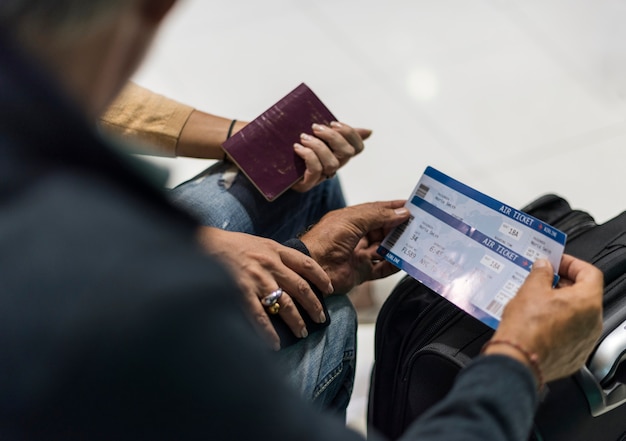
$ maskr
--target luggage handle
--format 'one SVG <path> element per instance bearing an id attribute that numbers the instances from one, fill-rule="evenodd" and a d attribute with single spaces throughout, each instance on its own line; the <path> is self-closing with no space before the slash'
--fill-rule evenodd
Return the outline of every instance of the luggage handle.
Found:
<path id="1" fill-rule="evenodd" d="M 626 385 L 622 383 L 613 383 L 611 387 L 605 388 L 598 383 L 595 377 L 585 365 L 576 375 L 577 379 L 581 385 L 589 405 L 591 416 L 598 417 L 622 405 L 626 402 Z"/>
<path id="2" fill-rule="evenodd" d="M 602 340 L 586 365 L 577 375 L 585 394 L 590 407 L 591 414 L 595 417 L 603 414 L 621 405 L 626 403 L 626 379 L 624 375 L 626 371 L 626 321 L 624 321 Z"/>

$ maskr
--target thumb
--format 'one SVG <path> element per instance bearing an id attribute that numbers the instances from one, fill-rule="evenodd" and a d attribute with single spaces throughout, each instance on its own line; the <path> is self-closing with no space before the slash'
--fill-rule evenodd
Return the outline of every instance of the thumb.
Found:
<path id="1" fill-rule="evenodd" d="M 404 205 L 404 201 L 390 201 L 382 204 L 382 211 L 380 216 L 377 220 L 381 222 L 380 226 L 384 229 L 390 229 L 399 225 L 408 220 L 410 216 L 410 211 Z"/>
<path id="2" fill-rule="evenodd" d="M 504 317 L 518 317 L 510 323 L 519 322 L 519 317 L 523 316 L 526 309 L 530 305 L 536 307 L 536 303 L 546 301 L 545 297 L 545 293 L 551 291 L 553 283 L 554 276 L 550 262 L 544 259 L 537 259 L 533 264 L 530 272 L 514 297 L 508 303 L 503 313 L 503 318 L 501 325 L 505 322 Z"/>
<path id="3" fill-rule="evenodd" d="M 361 128 L 355 128 L 355 129 L 357 133 L 361 138 L 362 140 L 366 140 L 367 139 L 371 136 L 373 130 Z"/>
<path id="4" fill-rule="evenodd" d="M 379 202 L 374 202 L 357 205 L 343 209 L 344 213 L 349 214 L 345 218 L 347 221 L 358 229 L 361 235 L 365 235 L 372 231 L 380 229 L 387 230 L 399 225 L 410 217 L 410 212 L 404 205 L 404 201 L 398 200 L 397 201 Z"/>
<path id="5" fill-rule="evenodd" d="M 554 278 L 554 272 L 551 264 L 548 260 L 544 259 L 537 259 L 533 264 L 529 275 L 526 280 L 525 284 L 535 286 L 543 286 L 547 285 L 552 286 Z"/>

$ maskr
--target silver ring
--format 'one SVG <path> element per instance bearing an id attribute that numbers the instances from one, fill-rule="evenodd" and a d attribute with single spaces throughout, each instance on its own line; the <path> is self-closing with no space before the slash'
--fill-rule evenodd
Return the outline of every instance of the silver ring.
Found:
<path id="1" fill-rule="evenodd" d="M 282 288 L 278 288 L 278 289 L 272 292 L 268 295 L 265 297 L 261 299 L 261 303 L 265 306 L 268 307 L 274 305 L 279 299 L 282 296 L 283 292 Z"/>

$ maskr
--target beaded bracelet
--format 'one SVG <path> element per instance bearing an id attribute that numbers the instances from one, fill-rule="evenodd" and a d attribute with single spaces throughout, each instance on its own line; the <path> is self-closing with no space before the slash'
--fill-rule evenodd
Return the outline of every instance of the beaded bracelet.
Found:
<path id="1" fill-rule="evenodd" d="M 491 340 L 485 343 L 481 350 L 483 354 L 487 347 L 495 345 L 504 345 L 509 346 L 515 349 L 519 352 L 524 355 L 534 372 L 536 376 L 538 381 L 539 389 L 543 386 L 543 376 L 542 371 L 539 364 L 539 358 L 536 353 L 532 353 L 527 350 L 523 347 L 517 343 L 513 341 L 502 339 L 494 339 L 496 340 Z"/>

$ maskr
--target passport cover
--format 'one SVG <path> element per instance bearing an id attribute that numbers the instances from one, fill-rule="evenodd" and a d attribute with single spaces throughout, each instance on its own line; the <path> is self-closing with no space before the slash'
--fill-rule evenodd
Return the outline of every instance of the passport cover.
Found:
<path id="1" fill-rule="evenodd" d="M 304 160 L 296 154 L 293 147 L 294 143 L 299 142 L 301 133 L 311 133 L 311 125 L 315 123 L 327 125 L 337 119 L 306 84 L 302 83 L 288 94 L 223 143 L 222 148 L 233 161 L 268 201 L 273 201 L 302 178 L 306 169 Z"/>

